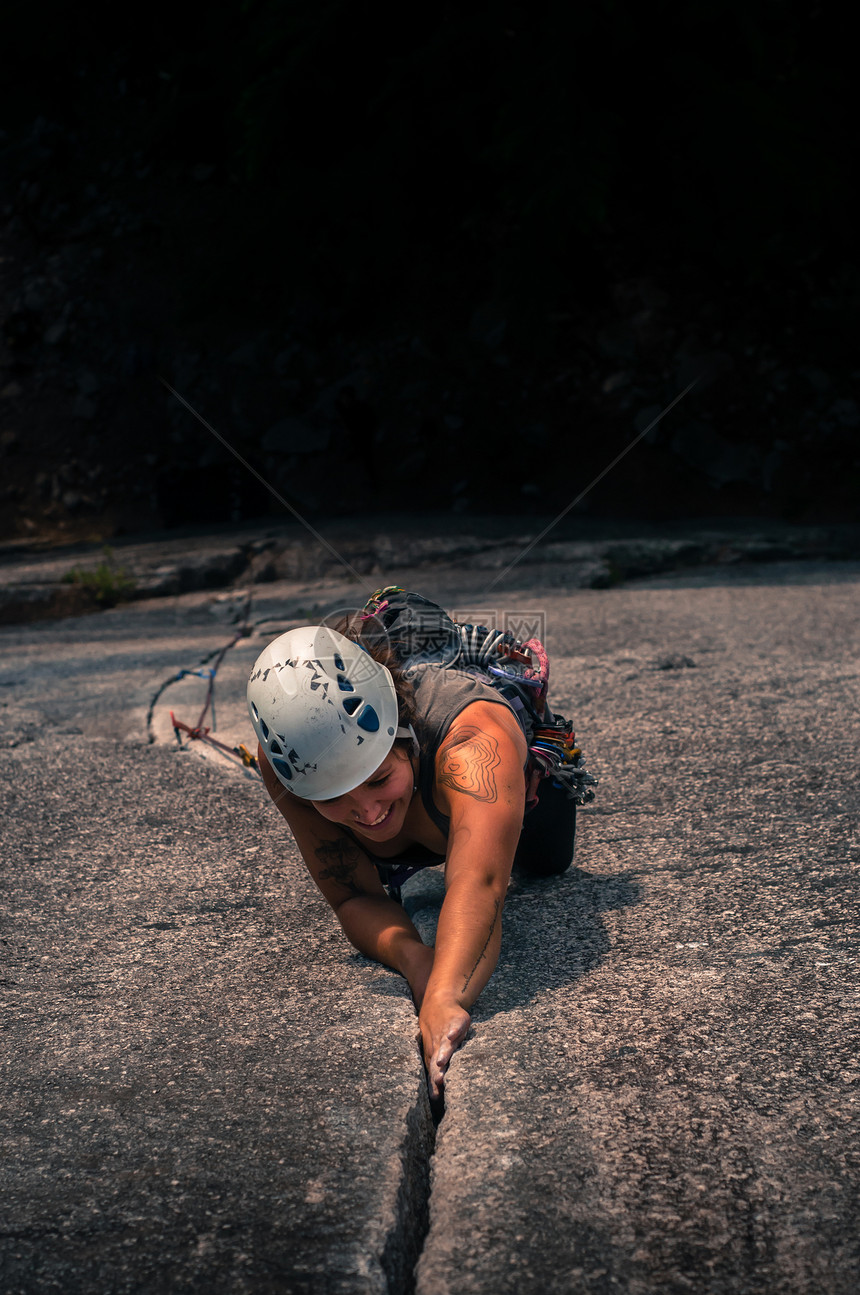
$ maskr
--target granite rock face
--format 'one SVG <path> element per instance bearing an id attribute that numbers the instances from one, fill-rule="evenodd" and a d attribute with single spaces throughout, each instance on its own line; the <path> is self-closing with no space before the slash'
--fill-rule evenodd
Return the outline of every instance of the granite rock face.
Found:
<path id="1" fill-rule="evenodd" d="M 728 519 L 691 526 L 566 522 L 561 527 L 515 517 L 473 517 L 452 527 L 450 517 L 398 514 L 364 525 L 353 520 L 327 525 L 325 536 L 305 524 L 264 523 L 170 532 L 122 540 L 114 547 L 90 543 L 47 549 L 15 542 L 0 545 L 0 625 L 70 617 L 136 600 L 173 597 L 198 591 L 250 589 L 261 584 L 337 583 L 347 569 L 356 585 L 368 581 L 368 592 L 395 570 L 408 574 L 404 582 L 416 586 L 443 576 L 442 590 L 448 586 L 452 571 L 480 570 L 492 588 L 530 587 L 534 582 L 568 588 L 607 588 L 626 580 L 711 566 L 812 559 L 855 560 L 860 554 L 860 525 L 796 526 L 764 520 Z M 546 530 L 551 532 L 545 543 L 535 541 Z"/>
<path id="2" fill-rule="evenodd" d="M 41 737 L 20 747 L 3 766 L 4 909 L 3 1206 L 0 1281 L 3 1291 L 386 1291 L 403 1286 L 415 1261 L 426 1204 L 427 1165 L 433 1132 L 408 990 L 398 977 L 352 954 L 254 785 L 169 750 L 71 735 L 61 744 Z"/>
<path id="3" fill-rule="evenodd" d="M 270 636 L 362 599 L 354 582 L 266 583 L 245 594 L 187 593 L 77 618 L 0 629 L 4 1044 L 0 1068 L 2 1132 L 0 1286 L 12 1295 L 67 1291 L 583 1292 L 854 1295 L 858 1265 L 858 796 L 855 779 L 858 720 L 857 564 L 730 565 L 653 576 L 625 587 L 579 589 L 560 559 L 549 580 L 487 590 L 487 572 L 453 567 L 429 571 L 416 588 L 453 608 L 494 607 L 497 617 L 544 618 L 553 708 L 573 717 L 591 770 L 601 778 L 594 804 L 581 811 L 575 865 L 561 880 L 512 879 L 499 967 L 475 1009 L 471 1036 L 452 1062 L 445 1113 L 434 1135 L 405 982 L 354 953 L 303 869 L 287 830 L 238 760 L 173 735 L 169 711 L 196 721 L 208 682 L 197 671 L 235 639 L 217 674 L 215 734 L 231 746 L 250 737 L 242 690 L 249 666 Z M 440 872 L 429 869 L 404 887 L 404 904 L 430 940 L 444 889 Z"/>
<path id="4" fill-rule="evenodd" d="M 455 1058 L 431 1175 L 431 1228 L 418 1267 L 418 1292 L 682 1292 L 850 1292 L 856 1289 L 860 1242 L 856 1222 L 860 1161 L 857 1150 L 860 1073 L 857 1057 L 858 866 L 856 762 L 858 678 L 857 585 L 793 583 L 790 574 L 778 585 L 622 590 L 552 603 L 555 702 L 572 707 L 601 783 L 594 805 L 581 810 L 577 865 L 561 881 L 515 882 L 508 896 L 501 963 L 474 1016 L 474 1037 Z M 667 670 L 667 656 L 685 665 Z"/>

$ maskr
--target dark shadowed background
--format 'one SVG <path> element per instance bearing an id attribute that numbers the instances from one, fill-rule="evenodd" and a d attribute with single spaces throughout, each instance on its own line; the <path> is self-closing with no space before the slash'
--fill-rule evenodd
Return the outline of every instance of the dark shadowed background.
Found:
<path id="1" fill-rule="evenodd" d="M 707 376 L 577 508 L 580 515 L 649 519 L 751 514 L 800 521 L 852 519 L 859 486 L 855 155 L 849 128 L 849 40 L 823 8 L 761 0 L 724 0 L 723 4 L 513 3 L 403 7 L 275 0 L 78 10 L 51 0 L 5 14 L 0 218 L 0 538 L 58 542 L 260 516 L 279 507 L 157 381 L 163 375 L 302 513 L 316 517 L 398 511 L 555 514 L 697 375 Z"/>

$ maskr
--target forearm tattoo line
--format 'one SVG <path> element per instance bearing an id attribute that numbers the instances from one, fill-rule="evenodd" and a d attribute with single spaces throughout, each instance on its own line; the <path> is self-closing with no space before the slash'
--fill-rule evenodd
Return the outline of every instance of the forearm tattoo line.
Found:
<path id="1" fill-rule="evenodd" d="M 463 728 L 453 737 L 444 741 L 440 750 L 441 758 L 441 769 L 439 781 L 442 785 L 486 803 L 495 803 L 499 798 L 494 775 L 501 762 L 497 740 L 476 728 Z"/>
<path id="2" fill-rule="evenodd" d="M 335 840 L 323 842 L 315 849 L 315 853 L 321 864 L 327 864 L 318 874 L 319 881 L 331 879 L 349 890 L 355 895 L 364 893 L 362 889 L 354 880 L 354 872 L 361 860 L 362 853 L 357 845 L 347 838 L 340 838 Z"/>
<path id="3" fill-rule="evenodd" d="M 461 993 L 466 991 L 480 963 L 485 956 L 486 952 L 494 933 L 499 916 L 500 908 L 500 902 L 497 897 L 494 902 L 495 906 L 494 917 L 487 938 L 477 959 L 472 969 L 466 978 Z"/>

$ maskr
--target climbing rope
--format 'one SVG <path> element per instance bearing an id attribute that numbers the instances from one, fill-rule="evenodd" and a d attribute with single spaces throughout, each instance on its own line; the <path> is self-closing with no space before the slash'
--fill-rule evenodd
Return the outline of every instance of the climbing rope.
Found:
<path id="1" fill-rule="evenodd" d="M 167 686 L 189 676 L 202 678 L 208 680 L 203 706 L 196 724 L 192 726 L 177 718 L 172 710 L 168 711 L 179 748 L 184 749 L 182 733 L 187 735 L 189 741 L 202 741 L 231 758 L 238 758 L 245 769 L 260 774 L 257 758 L 244 743 L 231 746 L 213 737 L 212 732 L 216 727 L 215 698 L 215 681 L 218 670 L 227 654 L 243 637 L 248 637 L 255 627 L 244 622 L 231 640 L 218 651 L 212 664 L 195 669 L 182 669 L 163 684 L 150 707 L 150 717 L 156 700 Z M 203 723 L 211 710 L 211 724 Z"/>

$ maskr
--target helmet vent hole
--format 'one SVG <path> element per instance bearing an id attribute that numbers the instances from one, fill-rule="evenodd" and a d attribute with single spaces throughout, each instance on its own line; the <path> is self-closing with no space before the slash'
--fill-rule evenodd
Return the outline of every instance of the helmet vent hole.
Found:
<path id="1" fill-rule="evenodd" d="M 355 713 L 362 704 L 363 699 L 358 696 L 353 696 L 344 700 L 342 704 L 345 711 L 350 715 L 354 715 Z"/>
<path id="2" fill-rule="evenodd" d="M 261 728 L 264 740 L 268 741 L 269 735 L 269 730 L 264 720 L 260 720 Z"/>
<path id="3" fill-rule="evenodd" d="M 277 741 L 273 739 L 269 745 L 269 749 L 272 754 L 278 755 L 282 755 L 282 749 L 280 745 Z"/>
<path id="4" fill-rule="evenodd" d="M 287 780 L 292 780 L 293 776 L 293 772 L 287 762 L 282 759 L 274 758 L 272 764 L 277 773 Z"/>
<path id="5" fill-rule="evenodd" d="M 255 704 L 252 701 L 251 706 L 254 718 L 259 721 L 259 713 Z"/>
<path id="6" fill-rule="evenodd" d="M 357 717 L 356 722 L 359 727 L 369 732 L 375 732 L 379 730 L 380 722 L 377 713 L 372 706 L 368 704 L 362 710 Z"/>
<path id="7" fill-rule="evenodd" d="M 341 672 L 345 671 L 345 666 L 343 660 L 340 656 L 336 654 L 333 659 L 336 669 Z"/>
<path id="8" fill-rule="evenodd" d="M 353 686 L 343 675 L 338 675 L 338 684 L 341 691 L 350 692 L 354 691 Z"/>

